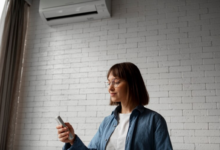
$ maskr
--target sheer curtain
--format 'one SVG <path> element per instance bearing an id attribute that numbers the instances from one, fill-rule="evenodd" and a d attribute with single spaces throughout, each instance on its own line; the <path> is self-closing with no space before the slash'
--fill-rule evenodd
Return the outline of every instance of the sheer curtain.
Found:
<path id="1" fill-rule="evenodd" d="M 25 0 L 7 0 L 8 6 L 6 8 L 7 12 L 5 16 L 2 33 L 0 52 L 0 150 L 6 150 L 13 149 L 13 143 L 14 133 L 16 125 L 16 117 L 18 101 L 19 89 L 20 82 L 21 76 L 21 71 L 24 49 L 26 31 L 29 7 Z"/>
<path id="2" fill-rule="evenodd" d="M 2 12 L 0 12 L 0 48 L 1 46 L 2 36 L 4 25 L 6 14 L 7 10 L 8 0 L 2 0 L 1 4 L 2 6 L 1 5 L 2 9 Z M 1 58 L 1 54 L 0 52 L 0 56 Z"/>

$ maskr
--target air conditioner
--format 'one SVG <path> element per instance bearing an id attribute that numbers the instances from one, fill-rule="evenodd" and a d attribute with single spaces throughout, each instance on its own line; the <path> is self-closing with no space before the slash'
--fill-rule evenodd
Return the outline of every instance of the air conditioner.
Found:
<path id="1" fill-rule="evenodd" d="M 111 12 L 111 0 L 40 0 L 39 12 L 41 17 L 47 24 L 51 26 L 54 25 L 70 23 L 91 20 L 106 18 L 112 17 L 111 16 L 110 10 Z"/>

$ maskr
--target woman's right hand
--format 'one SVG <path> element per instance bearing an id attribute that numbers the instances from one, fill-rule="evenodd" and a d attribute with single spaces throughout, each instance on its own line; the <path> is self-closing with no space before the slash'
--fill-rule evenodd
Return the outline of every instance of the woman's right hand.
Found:
<path id="1" fill-rule="evenodd" d="M 64 127 L 61 125 L 56 126 L 56 127 L 58 131 L 58 137 L 60 141 L 66 143 L 70 143 L 72 145 L 75 139 L 75 135 L 73 127 L 72 128 L 71 124 L 67 123 L 65 123 L 66 125 L 66 127 Z M 73 133 L 72 134 L 74 138 L 71 140 L 68 139 L 69 135 L 69 133 Z"/>

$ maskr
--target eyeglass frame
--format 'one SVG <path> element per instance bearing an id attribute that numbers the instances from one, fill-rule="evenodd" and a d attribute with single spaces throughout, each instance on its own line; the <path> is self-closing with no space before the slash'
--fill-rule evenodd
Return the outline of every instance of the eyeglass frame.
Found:
<path id="1" fill-rule="evenodd" d="M 120 83 L 120 82 L 122 80 L 122 79 L 118 79 L 116 78 L 111 81 L 105 81 L 104 84 L 105 82 L 105 87 L 109 88 L 113 83 L 113 87 L 116 88 L 117 88 Z M 115 80 L 120 80 L 116 82 L 119 82 L 119 83 L 116 83 Z"/>

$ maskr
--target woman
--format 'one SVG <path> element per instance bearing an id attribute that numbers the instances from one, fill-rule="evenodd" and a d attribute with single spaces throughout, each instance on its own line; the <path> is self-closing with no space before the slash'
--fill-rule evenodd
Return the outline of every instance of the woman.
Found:
<path id="1" fill-rule="evenodd" d="M 130 63 L 120 63 L 112 66 L 108 72 L 107 76 L 108 82 L 107 80 L 108 91 L 110 94 L 110 105 L 118 105 L 111 115 L 106 117 L 102 122 L 97 132 L 88 146 L 87 148 L 80 139 L 74 132 L 74 130 L 70 124 L 66 123 L 67 127 L 57 126 L 59 140 L 65 143 L 63 150 L 172 150 L 172 146 L 168 132 L 166 123 L 163 117 L 158 113 L 144 107 L 143 105 L 147 105 L 149 101 L 149 96 L 144 83 L 143 79 L 139 70 L 134 64 Z M 68 140 L 68 135 L 70 131 L 74 136 L 74 140 Z"/>

